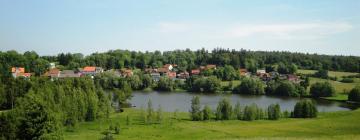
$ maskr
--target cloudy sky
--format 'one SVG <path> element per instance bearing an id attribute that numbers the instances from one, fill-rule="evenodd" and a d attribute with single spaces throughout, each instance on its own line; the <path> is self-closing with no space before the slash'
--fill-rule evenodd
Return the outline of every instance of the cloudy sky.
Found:
<path id="1" fill-rule="evenodd" d="M 258 50 L 270 51 L 274 50 L 311 53 L 349 55 L 360 55 L 360 0 L 264 0 L 251 1 L 247 0 L 162 0 L 11 0 L 0 0 L 0 51 L 15 50 L 21 52 L 33 50 L 42 55 L 50 55 L 62 52 L 80 52 L 85 54 L 107 51 L 111 49 L 124 49 L 140 51 L 169 50 L 189 48 L 193 50 L 202 48 L 211 49 L 219 47 L 224 48 Z"/>

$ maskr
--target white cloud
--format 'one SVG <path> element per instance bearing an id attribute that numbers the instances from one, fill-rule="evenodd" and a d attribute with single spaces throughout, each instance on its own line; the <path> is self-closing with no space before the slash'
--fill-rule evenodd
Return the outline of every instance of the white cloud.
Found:
<path id="1" fill-rule="evenodd" d="M 275 39 L 315 39 L 320 38 L 338 33 L 345 32 L 353 28 L 351 24 L 345 22 L 339 23 L 310 23 L 288 24 L 268 24 L 246 25 L 240 25 L 230 28 L 225 32 L 225 36 L 235 38 L 254 37 L 259 37 Z"/>

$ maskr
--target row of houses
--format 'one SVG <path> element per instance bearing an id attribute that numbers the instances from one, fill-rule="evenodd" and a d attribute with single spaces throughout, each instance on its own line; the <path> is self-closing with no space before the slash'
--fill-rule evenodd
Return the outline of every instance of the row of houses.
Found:
<path id="1" fill-rule="evenodd" d="M 293 74 L 279 74 L 278 72 L 274 71 L 270 72 L 266 72 L 266 70 L 257 70 L 255 75 L 252 75 L 252 73 L 248 71 L 246 70 L 248 69 L 239 69 L 239 72 L 240 76 L 248 77 L 255 76 L 262 80 L 266 82 L 269 81 L 274 80 L 272 79 L 278 78 L 282 80 L 287 80 L 295 83 L 299 83 L 300 81 L 299 77 L 297 75 Z"/>

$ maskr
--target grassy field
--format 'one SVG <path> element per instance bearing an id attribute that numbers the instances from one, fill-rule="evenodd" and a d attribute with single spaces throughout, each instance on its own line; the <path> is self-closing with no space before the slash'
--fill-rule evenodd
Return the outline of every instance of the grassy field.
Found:
<path id="1" fill-rule="evenodd" d="M 240 85 L 241 81 L 240 83 L 240 80 L 235 80 L 231 81 L 233 82 L 233 88 L 239 85 Z M 221 87 L 222 85 L 224 87 L 229 85 L 230 81 L 222 81 L 221 83 Z"/>
<path id="2" fill-rule="evenodd" d="M 347 97 L 348 99 L 346 92 L 350 91 L 353 88 L 358 85 L 360 85 L 360 79 L 358 78 L 354 78 L 354 83 L 344 83 L 337 81 L 323 79 L 311 77 L 310 80 L 310 85 L 317 82 L 325 82 L 327 81 L 333 85 L 336 91 L 336 96 L 332 97 L 328 97 L 325 99 L 338 100 L 342 100 L 340 101 L 347 100 Z M 329 71 L 329 76 L 334 77 L 338 77 L 338 80 L 340 80 L 342 76 L 344 76 L 355 75 L 359 73 L 343 72 Z M 298 73 L 305 74 L 313 74 L 317 71 L 315 70 L 305 70 L 302 69 L 298 70 Z M 308 88 L 308 92 L 309 90 L 311 88 Z"/>
<path id="3" fill-rule="evenodd" d="M 148 140 L 187 139 L 268 139 L 287 139 L 291 140 L 304 139 L 322 139 L 326 140 L 331 139 L 342 139 L 347 140 L 356 139 L 360 139 L 360 110 L 328 113 L 321 113 L 318 118 L 312 119 L 297 119 L 289 118 L 276 121 L 264 120 L 250 122 L 233 120 L 229 121 L 217 121 L 197 122 L 189 121 L 188 113 L 178 113 L 179 118 L 178 120 L 172 119 L 173 113 L 164 113 L 165 118 L 162 124 L 144 125 L 138 120 L 139 116 L 139 111 L 132 109 L 126 109 L 124 113 L 117 114 L 113 114 L 109 120 L 105 120 L 93 122 L 89 122 L 81 123 L 75 132 L 64 132 L 64 139 L 89 140 L 96 140 L 104 136 L 100 133 L 108 128 L 110 123 L 120 123 L 121 131 L 119 135 L 114 134 L 115 139 L 144 139 Z M 128 126 L 125 124 L 126 116 L 130 116 L 132 124 Z"/>
<path id="4" fill-rule="evenodd" d="M 330 77 L 336 77 L 341 78 L 343 76 L 355 75 L 359 73 L 345 72 L 329 71 L 329 73 L 328 73 Z M 309 70 L 299 69 L 298 71 L 297 69 L 297 73 L 306 74 L 313 74 L 318 71 L 314 70 Z"/>

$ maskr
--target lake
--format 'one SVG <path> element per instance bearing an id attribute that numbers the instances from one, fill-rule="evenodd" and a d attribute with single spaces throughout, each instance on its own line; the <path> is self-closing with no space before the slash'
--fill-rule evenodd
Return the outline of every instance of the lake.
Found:
<path id="1" fill-rule="evenodd" d="M 164 111 L 171 112 L 177 110 L 183 112 L 188 112 L 191 105 L 191 101 L 192 97 L 196 95 L 200 97 L 200 102 L 202 106 L 209 105 L 212 109 L 216 109 L 218 103 L 223 97 L 229 98 L 233 106 L 238 102 L 243 106 L 252 104 L 253 103 L 257 104 L 260 108 L 266 109 L 270 104 L 277 103 L 280 105 L 282 111 L 289 110 L 287 111 L 292 111 L 295 104 L 299 101 L 305 98 L 283 97 L 274 96 L 256 95 L 250 95 L 228 94 L 208 94 L 200 93 L 178 92 L 163 92 L 153 91 L 149 92 L 139 91 L 134 91 L 132 94 L 133 96 L 130 103 L 137 108 L 146 108 L 148 100 L 151 99 L 154 108 L 156 108 L 160 105 Z M 323 112 L 342 111 L 351 110 L 346 103 L 325 100 L 319 99 L 310 99 L 315 101 L 318 111 Z"/>

